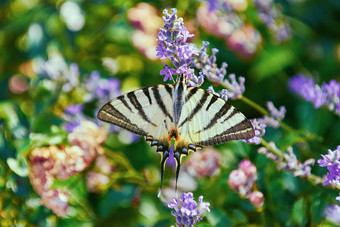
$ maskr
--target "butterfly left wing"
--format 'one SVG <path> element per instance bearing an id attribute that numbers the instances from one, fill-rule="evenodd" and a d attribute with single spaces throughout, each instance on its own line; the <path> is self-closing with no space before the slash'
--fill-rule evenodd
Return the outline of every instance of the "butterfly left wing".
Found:
<path id="1" fill-rule="evenodd" d="M 172 103 L 172 94 L 173 86 L 169 84 L 158 85 L 136 90 L 120 96 L 114 99 L 113 99 L 102 107 L 97 116 L 100 120 L 117 125 L 139 135 L 144 136 L 150 141 L 150 139 L 162 140 L 168 136 L 168 129 L 171 125 L 173 121 L 173 109 L 172 105 L 166 105 L 166 103 Z"/>
<path id="2" fill-rule="evenodd" d="M 170 130 L 174 127 L 173 118 L 173 100 L 172 102 L 173 85 L 167 84 L 163 85 L 158 85 L 136 90 L 113 99 L 102 107 L 97 116 L 100 120 L 117 125 L 139 135 L 144 136 L 147 142 L 150 142 L 151 146 L 156 146 L 161 155 L 161 188 L 162 184 L 165 162 L 169 156 L 170 140 L 168 135 Z"/>

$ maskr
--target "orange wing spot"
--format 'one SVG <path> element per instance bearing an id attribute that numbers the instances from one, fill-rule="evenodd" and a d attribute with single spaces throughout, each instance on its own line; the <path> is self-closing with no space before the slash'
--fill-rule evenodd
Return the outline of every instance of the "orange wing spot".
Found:
<path id="1" fill-rule="evenodd" d="M 175 139 L 177 142 L 179 140 L 179 136 L 177 128 L 174 128 L 173 130 L 172 128 L 168 135 L 168 138 L 169 142 L 172 138 L 176 138 Z"/>

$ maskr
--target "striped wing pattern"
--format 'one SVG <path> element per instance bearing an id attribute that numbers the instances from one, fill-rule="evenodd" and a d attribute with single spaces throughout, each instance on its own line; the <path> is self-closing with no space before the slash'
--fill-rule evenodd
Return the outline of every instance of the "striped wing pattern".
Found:
<path id="1" fill-rule="evenodd" d="M 136 90 L 113 99 L 102 107 L 98 114 L 99 119 L 119 126 L 139 135 L 147 137 L 149 139 L 168 140 L 168 131 L 173 121 L 173 112 L 172 105 L 166 105 L 166 103 L 172 103 L 172 97 L 173 85 L 165 84 L 167 85 L 158 85 Z"/>
<path id="2" fill-rule="evenodd" d="M 119 126 L 139 135 L 144 136 L 151 146 L 157 146 L 157 152 L 161 152 L 161 179 L 160 196 L 161 190 L 165 163 L 169 155 L 171 140 L 175 139 L 174 148 L 174 155 L 177 164 L 176 175 L 176 191 L 177 189 L 177 181 L 182 157 L 188 154 L 189 150 L 195 151 L 202 146 L 210 146 L 224 143 L 231 140 L 248 139 L 254 137 L 254 130 L 251 124 L 242 113 L 221 98 L 202 89 L 194 87 L 187 87 L 184 75 L 180 75 L 177 80 L 175 85 L 166 84 L 153 86 L 136 90 L 115 98 L 102 107 L 98 114 L 99 119 Z"/>
<path id="3" fill-rule="evenodd" d="M 254 131 L 252 125 L 243 114 L 224 100 L 213 94 L 201 89 L 194 87 L 188 88 L 186 102 L 184 106 L 183 105 L 182 115 L 179 121 L 179 133 L 191 143 L 197 146 L 211 146 L 221 144 L 232 140 L 247 139 L 254 137 Z"/>

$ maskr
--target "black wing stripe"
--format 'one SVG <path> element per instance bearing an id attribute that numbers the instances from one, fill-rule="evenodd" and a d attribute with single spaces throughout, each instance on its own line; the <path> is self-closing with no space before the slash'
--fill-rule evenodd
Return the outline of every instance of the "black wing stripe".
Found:
<path id="1" fill-rule="evenodd" d="M 216 113 L 207 126 L 206 126 L 201 130 L 195 133 L 199 133 L 206 130 L 211 128 L 217 123 L 219 119 L 227 113 L 230 108 L 233 108 L 229 103 L 225 102 L 225 103 L 217 113 Z"/>
<path id="2" fill-rule="evenodd" d="M 138 113 L 143 119 L 144 120 L 149 123 L 156 127 L 156 125 L 152 122 L 151 121 L 145 113 L 142 106 L 138 100 L 135 94 L 133 93 L 135 92 L 131 92 L 127 94 L 127 96 L 132 104 L 138 111 Z"/>
<path id="3" fill-rule="evenodd" d="M 209 110 L 210 106 L 218 100 L 218 96 L 214 95 L 213 94 L 212 98 L 211 98 L 209 103 L 207 107 L 207 112 Z"/>
<path id="4" fill-rule="evenodd" d="M 167 84 L 164 85 L 166 90 L 169 94 L 172 98 L 172 94 L 173 90 L 171 85 Z"/>
<path id="5" fill-rule="evenodd" d="M 159 93 L 158 88 L 159 87 L 155 86 L 153 87 L 152 88 L 152 92 L 153 90 L 154 97 L 158 105 L 161 109 L 165 116 L 169 117 L 171 121 L 172 122 L 173 122 L 173 118 L 168 111 Z"/>
<path id="6" fill-rule="evenodd" d="M 125 107 L 131 111 L 132 113 L 132 110 L 130 106 L 128 104 L 125 99 L 125 96 L 123 95 L 116 98 L 121 101 Z"/>
<path id="7" fill-rule="evenodd" d="M 140 129 L 136 124 L 134 124 L 120 112 L 113 106 L 109 103 L 105 105 L 104 105 L 99 112 L 97 117 L 101 120 L 109 123 L 117 125 L 130 131 L 139 135 L 146 136 L 147 134 L 144 130 Z"/>
<path id="8" fill-rule="evenodd" d="M 207 98 L 211 95 L 207 92 L 204 92 L 201 98 L 197 103 L 194 109 L 193 109 L 188 117 L 186 117 L 178 127 L 182 127 L 185 123 L 192 120 L 193 118 L 202 108 L 207 100 Z"/>
<path id="9" fill-rule="evenodd" d="M 188 91 L 188 95 L 186 97 L 186 101 L 187 101 L 196 93 L 198 93 L 196 92 L 200 89 L 196 87 L 192 87 L 194 88 L 189 88 Z"/>
<path id="10" fill-rule="evenodd" d="M 224 123 L 230 119 L 236 114 L 240 112 L 235 108 L 233 108 L 232 112 L 220 123 Z"/>
<path id="11" fill-rule="evenodd" d="M 196 144 L 206 146 L 221 144 L 231 140 L 248 139 L 249 139 L 255 136 L 255 134 L 252 126 L 250 122 L 246 119 L 245 119 L 234 126 L 219 134 L 215 136 L 204 141 L 201 141 Z"/>
<path id="12" fill-rule="evenodd" d="M 142 90 L 146 97 L 148 98 L 149 104 L 152 104 L 152 100 L 149 92 L 149 88 L 147 87 L 148 88 L 143 88 Z"/>

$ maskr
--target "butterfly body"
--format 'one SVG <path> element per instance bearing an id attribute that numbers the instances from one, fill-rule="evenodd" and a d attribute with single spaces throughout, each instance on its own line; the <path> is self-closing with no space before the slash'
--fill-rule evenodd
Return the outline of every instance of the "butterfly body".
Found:
<path id="1" fill-rule="evenodd" d="M 144 88 L 133 91 L 112 100 L 101 108 L 98 114 L 99 119 L 119 126 L 139 135 L 144 136 L 151 146 L 157 146 L 157 152 L 161 153 L 161 182 L 163 174 L 165 163 L 169 156 L 169 152 L 172 140 L 174 140 L 174 155 L 177 164 L 176 179 L 176 183 L 178 176 L 182 157 L 190 151 L 195 151 L 203 146 L 210 146 L 220 144 L 232 140 L 247 139 L 251 138 L 255 135 L 253 127 L 243 114 L 224 100 L 215 95 L 197 87 L 188 87 L 185 75 L 179 75 L 175 84 L 162 84 Z"/>

